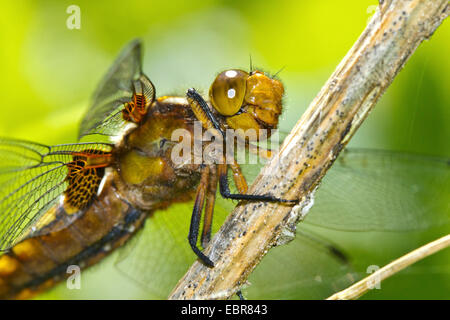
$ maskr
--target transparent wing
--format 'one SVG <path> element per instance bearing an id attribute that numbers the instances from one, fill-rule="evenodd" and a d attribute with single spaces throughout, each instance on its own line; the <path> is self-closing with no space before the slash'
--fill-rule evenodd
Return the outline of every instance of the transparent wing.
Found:
<path id="1" fill-rule="evenodd" d="M 166 299 L 170 292 L 196 258 L 189 245 L 187 239 L 192 208 L 192 203 L 187 203 L 183 204 L 176 204 L 172 206 L 167 210 L 155 212 L 151 217 L 147 219 L 145 226 L 120 252 L 116 265 L 118 270 L 139 285 L 144 287 L 152 296 L 152 298 Z"/>
<path id="2" fill-rule="evenodd" d="M 68 172 L 67 165 L 73 158 L 71 153 L 88 149 L 96 149 L 109 151 L 111 147 L 105 144 L 92 144 L 84 143 L 52 146 L 52 147 L 26 141 L 0 138 L 0 250 L 6 250 L 29 234 L 38 231 L 36 226 L 44 224 L 43 217 L 51 218 L 45 215 L 58 201 L 61 195 L 67 187 L 66 177 Z"/>
<path id="3" fill-rule="evenodd" d="M 355 272 L 349 263 L 344 263 L 338 259 L 322 246 L 322 244 L 307 237 L 298 232 L 296 238 L 290 243 L 271 249 L 252 273 L 248 279 L 248 283 L 242 290 L 243 294 L 250 299 L 323 299 L 338 291 L 342 290 L 360 279 L 361 275 Z"/>
<path id="4" fill-rule="evenodd" d="M 450 205 L 447 198 L 450 193 L 450 167 L 448 159 L 418 155 L 366 149 L 346 149 L 341 154 L 324 177 L 314 197 L 314 204 L 304 222 L 326 228 L 347 231 L 409 231 L 426 229 L 430 227 L 450 223 Z M 261 165 L 242 165 L 243 172 L 250 183 L 259 172 Z"/>
<path id="5" fill-rule="evenodd" d="M 354 231 L 408 231 L 425 229 L 430 227 L 450 223 L 450 204 L 447 199 L 450 192 L 450 168 L 448 159 L 436 158 L 410 154 L 369 150 L 348 150 L 340 156 L 324 178 L 315 196 L 315 203 L 304 222 L 332 229 Z"/>
<path id="6" fill-rule="evenodd" d="M 136 83 L 140 92 L 144 94 L 153 101 L 155 92 L 153 85 L 147 77 L 142 73 L 141 60 L 141 42 L 138 40 L 134 40 L 125 47 L 108 71 L 95 91 L 89 108 L 82 120 L 79 131 L 79 138 L 89 134 L 100 134 L 112 136 L 118 135 L 122 129 L 127 125 L 121 114 L 125 104 L 131 102 L 134 94 L 136 93 Z"/>

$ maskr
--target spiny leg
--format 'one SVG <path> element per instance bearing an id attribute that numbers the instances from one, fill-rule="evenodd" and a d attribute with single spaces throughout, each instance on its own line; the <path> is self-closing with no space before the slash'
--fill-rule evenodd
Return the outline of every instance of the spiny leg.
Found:
<path id="1" fill-rule="evenodd" d="M 246 194 L 248 190 L 248 185 L 245 177 L 242 173 L 241 169 L 239 165 L 235 160 L 234 162 L 230 164 L 230 167 L 233 173 L 233 176 L 234 182 L 238 191 L 242 194 Z"/>
<path id="2" fill-rule="evenodd" d="M 220 123 L 213 114 L 205 101 L 201 96 L 201 95 L 197 93 L 195 89 L 192 88 L 188 90 L 186 95 L 188 101 L 191 108 L 198 120 L 202 122 L 203 127 L 206 129 L 215 129 L 220 132 L 220 133 L 225 138 L 225 130 L 220 124 Z"/>
<path id="3" fill-rule="evenodd" d="M 250 194 L 239 194 L 241 193 L 235 194 L 231 193 L 229 188 L 229 184 L 227 174 L 228 164 L 218 164 L 219 171 L 219 189 L 222 197 L 230 199 L 238 200 L 259 201 L 271 202 L 292 203 L 297 203 L 299 200 L 293 200 L 281 199 L 276 197 L 269 194 L 260 195 Z"/>
<path id="4" fill-rule="evenodd" d="M 201 242 L 204 249 L 210 241 L 212 220 L 215 202 L 218 179 L 217 170 L 217 166 L 212 166 L 210 170 L 210 174 L 209 181 L 206 198 L 206 202 L 203 229 Z M 233 176 L 236 186 L 241 193 L 246 193 L 248 189 L 247 183 L 239 165 L 236 162 L 230 165 L 233 172 Z M 245 300 L 245 299 L 240 289 L 236 293 L 236 294 L 240 300 Z"/>
<path id="5" fill-rule="evenodd" d="M 201 215 L 203 208 L 205 200 L 206 189 L 208 185 L 208 180 L 210 172 L 209 166 L 203 166 L 202 170 L 200 183 L 198 187 L 192 215 L 191 220 L 188 238 L 189 243 L 191 247 L 194 252 L 200 259 L 204 264 L 210 267 L 214 267 L 214 263 L 205 255 L 202 252 L 197 246 L 198 235 L 200 226 Z"/>
<path id="6" fill-rule="evenodd" d="M 205 248 L 209 242 L 211 237 L 211 229 L 214 209 L 218 179 L 217 170 L 216 166 L 210 166 L 210 172 L 209 181 L 206 196 L 206 201 L 204 217 L 204 221 L 201 239 L 201 243 L 203 248 Z"/>

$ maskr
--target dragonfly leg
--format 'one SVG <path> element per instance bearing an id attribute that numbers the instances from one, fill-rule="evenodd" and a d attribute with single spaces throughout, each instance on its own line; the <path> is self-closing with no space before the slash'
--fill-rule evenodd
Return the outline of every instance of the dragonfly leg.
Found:
<path id="1" fill-rule="evenodd" d="M 206 201 L 205 208 L 204 221 L 201 239 L 201 243 L 203 248 L 205 248 L 209 242 L 211 237 L 211 230 L 216 194 L 218 179 L 216 166 L 210 166 L 210 174 L 209 179 L 208 188 L 206 192 Z"/>
<path id="2" fill-rule="evenodd" d="M 230 167 L 233 173 L 233 179 L 237 189 L 241 194 L 246 194 L 248 190 L 248 187 L 247 182 L 245 177 L 242 173 L 242 171 L 238 163 L 234 162 L 230 164 Z"/>
<path id="3" fill-rule="evenodd" d="M 240 194 L 242 193 L 235 194 L 230 192 L 229 183 L 227 174 L 228 166 L 227 164 L 218 164 L 219 172 L 219 189 L 222 196 L 223 197 L 228 199 L 239 200 L 257 201 L 272 202 L 291 203 L 293 204 L 298 202 L 298 200 L 293 200 L 281 199 L 276 197 L 269 194 L 260 195 L 250 194 Z"/>
<path id="4" fill-rule="evenodd" d="M 244 296 L 243 295 L 241 290 L 239 290 L 236 292 L 236 296 L 237 295 L 239 299 L 244 301 L 246 300 Z"/>
<path id="5" fill-rule="evenodd" d="M 215 129 L 220 132 L 220 134 L 225 138 L 225 130 L 221 126 L 219 122 L 213 114 L 207 103 L 195 89 L 192 88 L 188 90 L 186 95 L 191 108 L 198 120 L 202 122 L 204 128 L 209 129 Z"/>
<path id="6" fill-rule="evenodd" d="M 206 189 L 208 185 L 208 180 L 210 173 L 210 166 L 204 166 L 202 170 L 201 179 L 200 183 L 198 187 L 192 215 L 191 220 L 188 238 L 189 243 L 191 247 L 194 252 L 200 259 L 204 264 L 210 267 L 214 267 L 214 263 L 197 247 L 197 243 L 199 231 L 200 226 L 201 214 L 203 210 L 205 199 Z"/>

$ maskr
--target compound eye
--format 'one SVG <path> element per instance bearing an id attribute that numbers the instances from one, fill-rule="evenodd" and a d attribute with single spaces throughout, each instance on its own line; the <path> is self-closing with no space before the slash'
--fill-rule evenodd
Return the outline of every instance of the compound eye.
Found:
<path id="1" fill-rule="evenodd" d="M 230 116 L 236 114 L 241 108 L 246 92 L 246 81 L 249 76 L 247 72 L 241 70 L 233 69 L 222 72 L 218 75 L 211 86 L 209 93 L 211 102 L 214 108 L 221 114 L 225 116 Z"/>

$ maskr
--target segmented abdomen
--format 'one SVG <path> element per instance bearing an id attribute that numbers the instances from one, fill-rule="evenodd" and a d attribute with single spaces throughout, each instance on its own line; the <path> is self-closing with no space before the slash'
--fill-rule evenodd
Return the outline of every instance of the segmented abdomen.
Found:
<path id="1" fill-rule="evenodd" d="M 143 223 L 147 213 L 137 210 L 120 198 L 109 178 L 103 192 L 89 207 L 84 213 L 68 226 L 60 230 L 52 231 L 52 225 L 47 233 L 27 238 L 13 247 L 7 252 L 0 256 L 0 299 L 28 298 L 34 294 L 49 287 L 62 280 L 67 276 L 67 268 L 72 265 L 77 265 L 82 269 L 99 261 L 113 249 L 123 244 Z M 67 214 L 61 204 L 56 209 L 56 215 L 62 215 Z"/>

